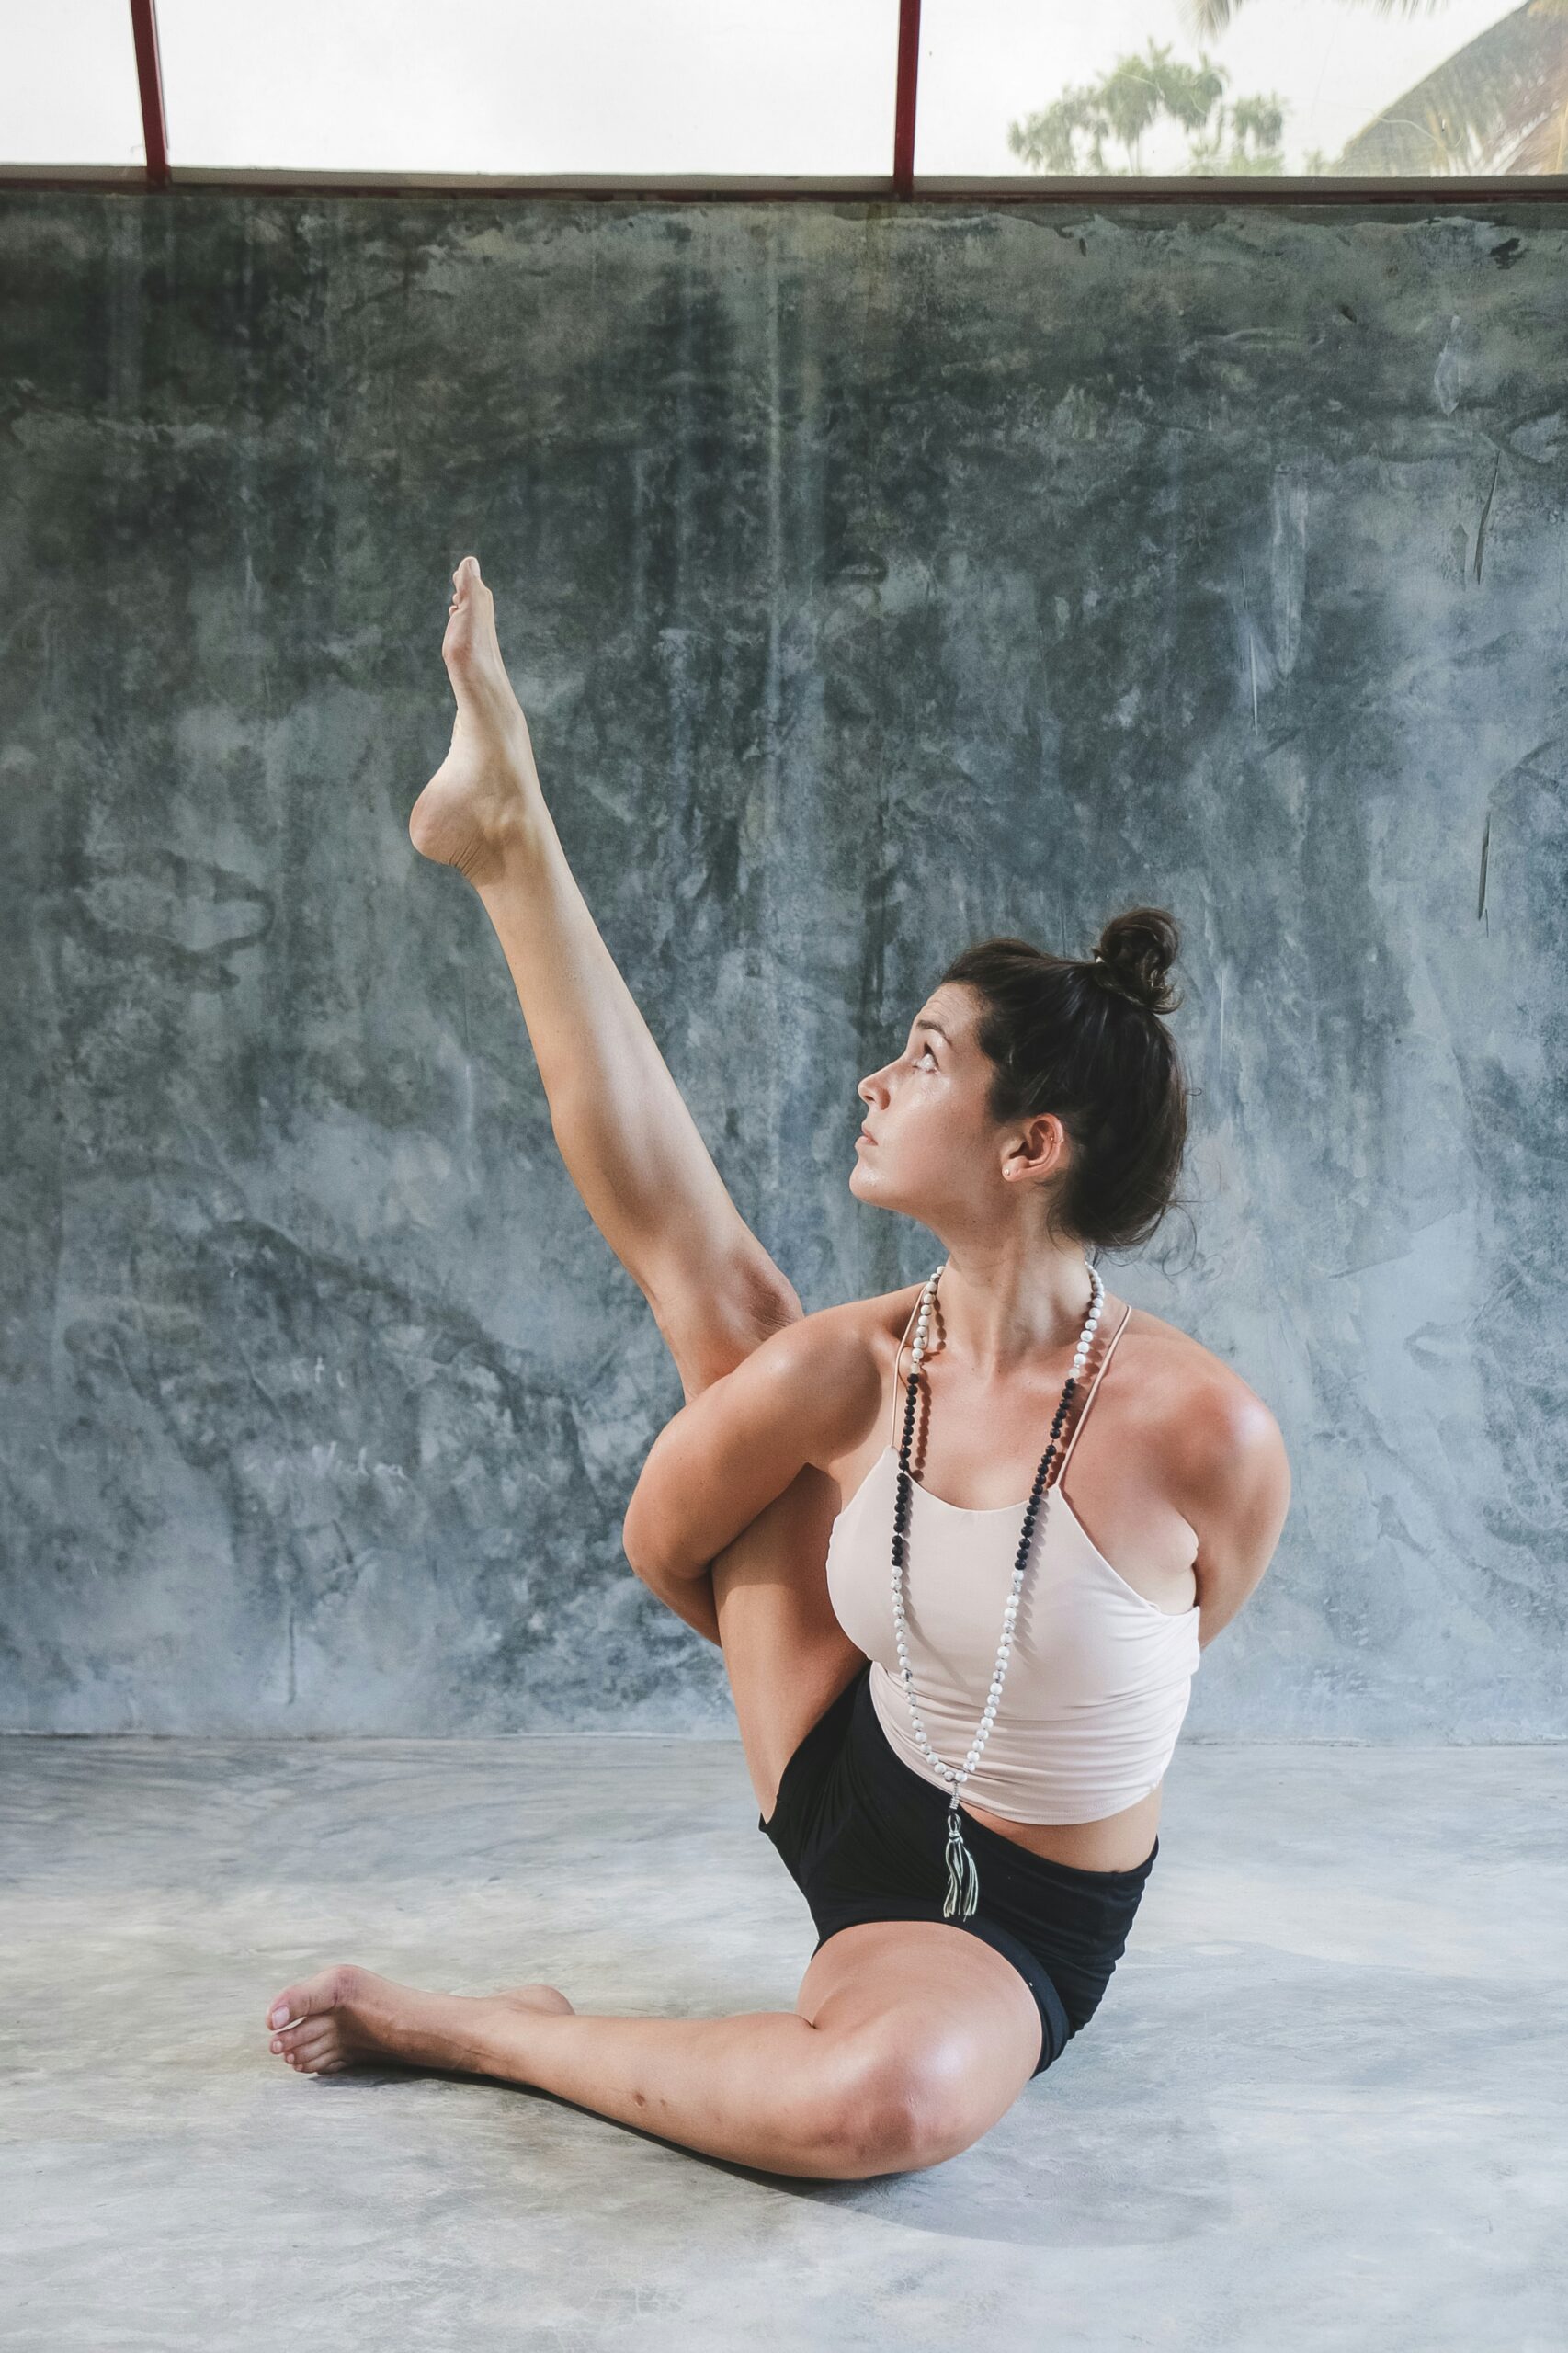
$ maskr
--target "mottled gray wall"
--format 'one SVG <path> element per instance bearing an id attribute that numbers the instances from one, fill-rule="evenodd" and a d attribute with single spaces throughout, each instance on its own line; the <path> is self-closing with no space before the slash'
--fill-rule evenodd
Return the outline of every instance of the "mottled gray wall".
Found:
<path id="1" fill-rule="evenodd" d="M 733 1729 L 720 1656 L 649 1597 L 620 1560 L 619 1523 L 642 1453 L 681 1394 L 648 1313 L 566 1178 L 504 961 L 464 883 L 414 858 L 403 821 L 450 728 L 439 644 L 456 558 L 481 553 L 568 857 L 743 1211 L 814 1307 L 926 1272 L 932 1238 L 850 1199 L 857 1083 L 966 938 L 1010 927 L 1080 952 L 1110 911 L 1152 897 L 1184 925 L 1197 1216 L 1110 1280 L 1231 1359 L 1278 1413 L 1295 1464 L 1293 1515 L 1259 1596 L 1204 1659 L 1188 1733 L 1468 1739 L 1563 1734 L 1563 1540 L 1568 210 L 710 207 L 13 194 L 0 200 L 5 1397 L 4 1718 L 8 1728 L 233 1733 Z"/>

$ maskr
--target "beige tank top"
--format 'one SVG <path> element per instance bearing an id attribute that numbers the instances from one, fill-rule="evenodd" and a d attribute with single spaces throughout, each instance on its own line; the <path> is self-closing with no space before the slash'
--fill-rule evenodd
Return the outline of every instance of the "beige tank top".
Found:
<path id="1" fill-rule="evenodd" d="M 1037 1516 L 998 1711 L 977 1767 L 960 1786 L 960 1800 L 1018 1823 L 1053 1826 L 1099 1820 L 1120 1812 L 1158 1788 L 1175 1750 L 1199 1660 L 1199 1605 L 1173 1614 L 1134 1590 L 1087 1538 L 1061 1486 L 1099 1384 L 1132 1311 L 1129 1306 L 1105 1351 Z M 971 1510 L 947 1504 L 912 1479 L 904 1591 L 909 1669 L 926 1740 L 943 1763 L 960 1771 L 979 1726 L 994 1666 L 1028 1502 Z M 946 1793 L 950 1786 L 929 1764 L 915 1735 L 899 1666 L 892 1610 L 892 1540 L 899 1456 L 890 1442 L 833 1524 L 826 1559 L 833 1610 L 848 1639 L 871 1660 L 868 1688 L 879 1722 L 896 1756 Z M 894 1365 L 893 1430 L 904 1396 Z"/>

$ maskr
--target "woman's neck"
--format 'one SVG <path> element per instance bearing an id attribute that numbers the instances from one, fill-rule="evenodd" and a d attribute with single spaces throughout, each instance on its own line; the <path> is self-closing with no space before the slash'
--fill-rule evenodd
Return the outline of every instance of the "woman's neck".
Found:
<path id="1" fill-rule="evenodd" d="M 1004 1378 L 1029 1360 L 1076 1344 L 1088 1313 L 1093 1290 L 1088 1265 L 1081 1249 L 1024 1255 L 999 1251 L 989 1255 L 971 1248 L 952 1252 L 940 1275 L 930 1325 L 931 1341 L 978 1379 Z"/>

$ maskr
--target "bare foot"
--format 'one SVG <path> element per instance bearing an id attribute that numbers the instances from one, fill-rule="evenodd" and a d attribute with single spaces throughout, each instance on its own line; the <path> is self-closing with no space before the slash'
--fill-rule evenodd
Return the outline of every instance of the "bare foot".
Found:
<path id="1" fill-rule="evenodd" d="M 483 2009 L 494 2004 L 571 2015 L 574 2007 L 561 1991 L 541 1982 L 480 1997 L 440 1995 L 405 1986 L 352 1964 L 342 1964 L 286 1988 L 269 2006 L 270 2049 L 301 2073 L 329 2075 L 378 2056 L 458 2071 L 486 2072 L 473 2038 Z"/>
<path id="2" fill-rule="evenodd" d="M 454 591 L 441 651 L 458 704 L 449 754 L 417 799 L 409 820 L 410 838 L 422 856 L 455 867 L 478 887 L 499 876 L 509 840 L 527 833 L 545 811 L 526 720 L 507 676 L 495 631 L 494 599 L 474 556 L 467 555 L 453 574 Z"/>

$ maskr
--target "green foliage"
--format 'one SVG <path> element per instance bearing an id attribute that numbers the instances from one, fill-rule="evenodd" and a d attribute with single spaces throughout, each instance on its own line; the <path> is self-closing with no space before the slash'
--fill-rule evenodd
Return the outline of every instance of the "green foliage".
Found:
<path id="1" fill-rule="evenodd" d="M 1177 123 L 1187 135 L 1187 172 L 1204 176 L 1262 176 L 1281 174 L 1284 110 L 1278 96 L 1238 97 L 1227 106 L 1223 93 L 1229 73 L 1201 51 L 1197 66 L 1174 60 L 1169 48 L 1149 40 L 1146 55 L 1123 55 L 1097 82 L 1070 88 L 1049 108 L 1008 127 L 1008 148 L 1029 167 L 1051 176 L 1142 176 L 1141 152 L 1143 136 L 1163 116 Z M 1119 144 L 1129 160 L 1124 165 L 1107 162 L 1106 142 Z"/>

